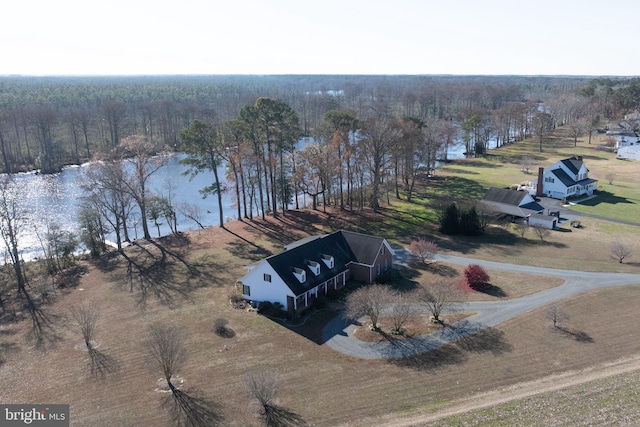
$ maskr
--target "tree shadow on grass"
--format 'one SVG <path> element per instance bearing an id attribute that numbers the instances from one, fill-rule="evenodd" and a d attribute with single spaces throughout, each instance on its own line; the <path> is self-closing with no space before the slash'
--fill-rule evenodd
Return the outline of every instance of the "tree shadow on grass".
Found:
<path id="1" fill-rule="evenodd" d="M 263 259 L 273 254 L 272 253 L 263 248 L 258 247 L 254 245 L 245 244 L 241 242 L 242 243 L 230 245 L 226 245 L 225 248 L 233 257 L 254 261 L 258 261 Z"/>
<path id="2" fill-rule="evenodd" d="M 24 299 L 24 307 L 28 314 L 31 321 L 31 327 L 27 330 L 26 339 L 33 342 L 36 348 L 40 350 L 45 351 L 55 346 L 60 339 L 60 337 L 54 329 L 55 324 L 58 317 L 47 314 L 41 308 L 32 298 L 28 291 L 24 289 L 21 294 Z"/>
<path id="3" fill-rule="evenodd" d="M 268 405 L 268 407 L 264 408 L 261 414 L 260 414 L 266 426 L 271 427 L 290 427 L 306 425 L 302 417 L 295 413 L 277 405 Z"/>
<path id="4" fill-rule="evenodd" d="M 419 354 L 400 358 L 390 359 L 389 363 L 399 367 L 434 373 L 439 369 L 452 365 L 460 365 L 467 361 L 467 355 L 456 346 L 452 344 L 446 344 L 441 347 Z"/>
<path id="5" fill-rule="evenodd" d="M 113 273 L 115 281 L 127 287 L 130 292 L 137 291 L 139 298 L 139 304 L 144 307 L 149 297 L 153 297 L 162 304 L 172 306 L 176 301 L 176 297 L 187 298 L 192 291 L 204 285 L 198 278 L 201 274 L 198 264 L 188 261 L 178 252 L 152 241 L 147 240 L 148 244 L 144 245 L 134 242 L 129 250 L 120 252 L 120 267 Z M 124 269 L 121 263 L 124 262 Z"/>
<path id="6" fill-rule="evenodd" d="M 557 326 L 554 330 L 561 332 L 565 336 L 574 340 L 581 343 L 595 343 L 594 339 L 590 335 L 583 331 L 573 329 L 560 326 Z"/>
<path id="7" fill-rule="evenodd" d="M 119 363 L 112 357 L 92 347 L 88 348 L 88 349 L 88 360 L 90 371 L 92 376 L 102 379 L 106 377 L 107 375 L 115 373 L 119 370 Z"/>
<path id="8" fill-rule="evenodd" d="M 220 414 L 220 408 L 210 400 L 200 397 L 196 391 L 192 391 L 188 393 L 178 389 L 174 389 L 171 394 L 163 398 L 161 406 L 168 410 L 174 424 L 178 426 L 182 426 L 205 427 L 221 425 L 224 419 Z"/>
<path id="9" fill-rule="evenodd" d="M 440 263 L 436 262 L 425 266 L 424 270 L 429 271 L 440 276 L 447 278 L 454 278 L 458 276 L 459 272 L 454 268 L 450 266 Z"/>
<path id="10" fill-rule="evenodd" d="M 399 269 L 394 268 L 390 269 L 383 275 L 376 280 L 380 283 L 390 285 L 394 289 L 403 292 L 409 292 L 420 287 L 419 281 L 411 280 L 419 275 L 417 271 L 409 268 L 404 267 Z"/>
<path id="11" fill-rule="evenodd" d="M 607 191 L 601 191 L 596 197 L 586 200 L 580 201 L 579 204 L 586 206 L 596 206 L 601 203 L 612 204 L 634 204 L 634 202 L 626 198 L 614 195 L 614 194 Z"/>
<path id="12" fill-rule="evenodd" d="M 477 289 L 475 289 L 475 291 L 491 296 L 498 298 L 504 298 L 508 296 L 506 292 L 504 290 L 497 286 L 493 285 L 489 283 L 485 283 L 481 288 Z"/>
<path id="13" fill-rule="evenodd" d="M 442 328 L 441 336 L 449 342 L 443 345 L 416 355 L 389 360 L 392 364 L 402 367 L 433 372 L 440 368 L 454 364 L 461 364 L 467 361 L 467 353 L 482 353 L 489 352 L 497 356 L 513 351 L 512 345 L 505 341 L 503 332 L 493 328 L 482 328 L 482 325 L 464 320 Z"/>
<path id="14" fill-rule="evenodd" d="M 469 335 L 467 335 L 457 340 L 455 344 L 464 351 L 468 352 L 479 353 L 490 352 L 494 355 L 500 355 L 505 353 L 512 352 L 513 346 L 504 340 L 504 332 L 498 330 L 493 328 L 486 328 Z"/>
<path id="15" fill-rule="evenodd" d="M 78 286 L 83 275 L 87 273 L 88 267 L 84 264 L 74 264 L 60 272 L 56 275 L 55 280 L 57 287 L 62 288 L 69 288 Z"/>

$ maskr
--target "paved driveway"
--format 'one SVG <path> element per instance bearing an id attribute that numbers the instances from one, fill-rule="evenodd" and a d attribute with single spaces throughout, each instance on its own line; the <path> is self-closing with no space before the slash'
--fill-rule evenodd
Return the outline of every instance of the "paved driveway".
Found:
<path id="1" fill-rule="evenodd" d="M 640 284 L 640 274 L 612 273 L 595 273 L 508 264 L 453 256 L 439 255 L 435 259 L 445 262 L 467 265 L 471 263 L 478 264 L 486 268 L 553 276 L 565 279 L 562 285 L 534 294 L 515 299 L 491 302 L 472 302 L 461 304 L 461 309 L 465 311 L 473 311 L 477 313 L 438 332 L 424 336 L 394 341 L 375 343 L 362 342 L 351 337 L 355 325 L 338 315 L 323 329 L 323 341 L 335 350 L 351 356 L 366 359 L 387 359 L 404 357 L 435 349 L 447 343 L 489 327 L 497 325 L 509 319 L 549 303 L 598 288 L 634 284 Z M 406 250 L 399 249 L 395 251 L 406 257 Z"/>
<path id="2" fill-rule="evenodd" d="M 560 212 L 560 221 L 561 223 L 582 217 L 593 218 L 618 223 L 636 226 L 640 227 L 640 223 L 638 222 L 614 219 L 607 217 L 585 213 L 577 212 L 570 209 L 571 204 L 568 206 L 563 205 L 560 200 L 545 197 L 541 197 L 536 199 L 540 205 L 545 208 L 545 213 L 554 212 Z M 599 197 L 596 195 L 587 197 L 576 202 L 570 202 L 573 204 L 578 204 L 582 201 Z"/>

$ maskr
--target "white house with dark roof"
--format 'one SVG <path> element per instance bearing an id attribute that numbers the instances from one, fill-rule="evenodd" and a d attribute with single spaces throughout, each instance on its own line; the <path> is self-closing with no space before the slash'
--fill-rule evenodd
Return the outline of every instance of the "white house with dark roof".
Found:
<path id="1" fill-rule="evenodd" d="M 249 272 L 238 281 L 245 299 L 260 302 L 264 301 L 279 302 L 289 311 L 301 311 L 313 305 L 318 296 L 325 295 L 332 290 L 337 290 L 345 286 L 347 280 L 352 279 L 372 283 L 393 265 L 393 251 L 385 239 L 364 234 L 345 231 L 339 231 L 326 235 L 307 237 L 284 247 L 285 251 L 248 266 Z"/>
<path id="2" fill-rule="evenodd" d="M 556 199 L 563 199 L 572 196 L 592 195 L 597 186 L 597 180 L 588 177 L 589 171 L 583 161 L 582 156 L 577 156 L 559 161 L 546 170 L 540 168 L 538 180 L 534 185 L 537 196 L 545 196 Z"/>

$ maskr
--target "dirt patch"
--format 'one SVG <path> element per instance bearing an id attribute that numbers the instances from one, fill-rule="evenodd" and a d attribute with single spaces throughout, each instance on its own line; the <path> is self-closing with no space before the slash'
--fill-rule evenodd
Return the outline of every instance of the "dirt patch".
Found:
<path id="1" fill-rule="evenodd" d="M 166 379 L 165 378 L 161 378 L 157 380 L 154 391 L 164 393 L 171 393 L 171 389 Z M 176 376 L 171 378 L 171 382 L 173 386 L 177 389 L 181 389 L 186 381 L 181 376 Z"/>
<path id="2" fill-rule="evenodd" d="M 74 347 L 76 350 L 87 351 L 89 348 L 85 342 L 81 342 L 83 343 L 76 344 Z M 91 349 L 96 349 L 99 347 L 100 343 L 96 341 L 90 341 L 89 344 L 91 347 Z"/>

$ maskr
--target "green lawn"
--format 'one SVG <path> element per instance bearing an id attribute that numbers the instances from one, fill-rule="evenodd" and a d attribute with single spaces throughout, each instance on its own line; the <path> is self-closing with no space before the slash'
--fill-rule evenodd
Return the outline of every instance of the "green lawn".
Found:
<path id="1" fill-rule="evenodd" d="M 444 180 L 432 187 L 442 198 L 460 201 L 472 199 L 479 201 L 489 187 L 507 187 L 529 181 L 536 181 L 538 167 L 549 167 L 558 160 L 576 155 L 582 155 L 589 170 L 589 177 L 599 180 L 598 187 L 600 194 L 596 198 L 574 205 L 571 209 L 581 213 L 585 213 L 634 222 L 640 222 L 638 206 L 640 202 L 640 163 L 616 160 L 614 153 L 598 150 L 595 142 L 590 145 L 580 141 L 577 147 L 573 147 L 573 142 L 565 138 L 556 137 L 543 144 L 544 151 L 540 153 L 537 141 L 531 140 L 524 141 L 490 151 L 485 157 L 455 161 L 439 169 L 437 178 Z M 530 167 L 528 173 L 522 170 L 521 160 L 524 155 L 534 158 L 534 166 Z M 613 183 L 609 184 L 609 174 L 614 174 Z"/>

